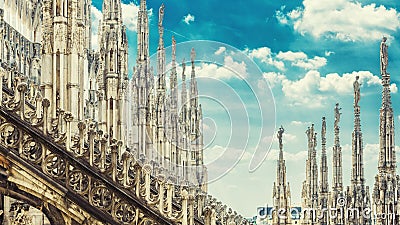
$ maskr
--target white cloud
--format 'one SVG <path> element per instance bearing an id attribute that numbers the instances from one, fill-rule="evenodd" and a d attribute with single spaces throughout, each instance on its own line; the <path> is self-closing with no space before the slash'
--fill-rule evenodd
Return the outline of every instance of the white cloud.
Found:
<path id="1" fill-rule="evenodd" d="M 297 19 L 301 17 L 303 12 L 301 9 L 297 8 L 298 9 L 295 9 L 291 11 L 287 14 L 288 17 L 293 20 Z"/>
<path id="2" fill-rule="evenodd" d="M 327 74 L 325 78 L 322 78 L 319 89 L 321 91 L 332 91 L 336 92 L 340 94 L 346 94 L 353 93 L 353 82 L 355 81 L 355 77 L 359 75 L 359 82 L 363 85 L 371 86 L 376 85 L 381 85 L 381 79 L 377 76 L 368 71 L 357 71 L 359 72 L 346 73 L 341 76 L 336 73 Z M 397 88 L 396 84 L 391 84 L 390 88 L 393 93 L 397 93 Z"/>
<path id="3" fill-rule="evenodd" d="M 219 55 L 225 52 L 226 51 L 226 47 L 223 47 L 223 46 L 219 48 L 215 53 L 215 55 Z"/>
<path id="4" fill-rule="evenodd" d="M 277 54 L 276 58 L 277 57 L 278 59 L 290 61 L 295 61 L 303 59 L 307 59 L 308 58 L 306 54 L 303 52 L 294 52 L 290 51 L 286 52 L 281 52 L 281 51 Z"/>
<path id="5" fill-rule="evenodd" d="M 287 152 L 284 148 L 283 152 L 284 160 L 287 162 L 291 162 L 302 161 L 306 159 L 308 154 L 308 152 L 306 151 L 300 151 L 295 153 Z M 279 156 L 279 150 L 275 149 L 271 149 L 271 150 L 268 154 L 266 159 L 269 160 L 277 160 Z"/>
<path id="6" fill-rule="evenodd" d="M 302 79 L 295 81 L 290 80 L 286 79 L 282 80 L 282 90 L 286 98 L 291 101 L 294 106 L 301 105 L 305 107 L 309 107 L 313 108 L 322 106 L 322 102 L 327 98 L 326 96 L 318 95 L 318 90 L 320 85 L 321 79 L 320 72 L 312 70 L 306 73 L 306 74 Z"/>
<path id="7" fill-rule="evenodd" d="M 247 66 L 244 61 L 240 62 L 237 62 L 233 60 L 232 56 L 227 55 L 224 59 L 224 64 L 225 65 L 221 66 L 215 64 L 205 63 L 201 63 L 200 66 L 196 66 L 196 74 L 200 77 L 211 77 L 219 79 L 227 79 L 236 78 L 243 79 L 247 77 L 248 75 L 247 70 Z"/>
<path id="8" fill-rule="evenodd" d="M 272 53 L 270 48 L 266 47 L 260 47 L 260 48 L 252 50 L 247 50 L 250 57 L 254 58 L 263 59 L 271 56 L 271 52 Z"/>
<path id="9" fill-rule="evenodd" d="M 314 58 L 310 59 L 308 57 L 304 52 L 295 52 L 290 51 L 286 52 L 279 52 L 276 57 L 279 59 L 292 62 L 291 66 L 294 66 L 309 70 L 313 69 L 317 69 L 326 65 L 327 63 L 327 59 L 323 57 L 315 56 Z"/>
<path id="10" fill-rule="evenodd" d="M 282 80 L 286 79 L 285 75 L 281 74 L 283 73 L 270 72 L 266 72 L 268 73 L 263 73 L 263 77 L 268 81 L 270 87 L 273 88 L 275 87 L 275 85 L 279 84 L 283 81 Z"/>
<path id="11" fill-rule="evenodd" d="M 121 4 L 122 9 L 122 13 L 123 21 L 127 28 L 128 29 L 132 31 L 137 31 L 137 19 L 139 8 L 140 7 L 136 5 L 132 2 L 128 4 Z M 152 12 L 152 10 L 148 11 L 151 12 Z M 149 13 L 151 14 L 153 13 Z"/>
<path id="12" fill-rule="evenodd" d="M 187 14 L 188 15 L 184 16 L 183 21 L 187 24 L 189 25 L 190 23 L 195 21 L 195 16 L 190 14 L 191 13 Z"/>
<path id="13" fill-rule="evenodd" d="M 312 59 L 300 60 L 292 63 L 292 66 L 294 66 L 309 70 L 316 69 L 320 68 L 326 65 L 327 63 L 327 59 L 323 57 L 316 56 Z"/>
<path id="14" fill-rule="evenodd" d="M 344 41 L 377 40 L 381 39 L 383 35 L 389 35 L 395 33 L 400 27 L 400 14 L 393 8 L 387 8 L 382 5 L 378 6 L 374 3 L 367 5 L 363 5 L 357 1 L 347 0 L 339 0 L 335 1 L 323 0 L 303 0 L 303 7 L 298 8 L 285 14 L 282 10 L 276 12 L 276 17 L 279 22 L 283 24 L 289 24 L 293 26 L 295 30 L 303 34 L 310 34 L 315 37 L 324 37 L 338 39 Z"/>
<path id="15" fill-rule="evenodd" d="M 394 84 L 394 83 L 390 85 L 390 89 L 392 93 L 397 93 L 398 92 L 398 88 L 396 84 Z"/>
<path id="16" fill-rule="evenodd" d="M 292 106 L 296 106 L 301 105 L 310 108 L 315 108 L 323 106 L 323 102 L 331 97 L 326 93 L 335 93 L 341 95 L 348 95 L 353 94 L 353 84 L 356 76 L 360 76 L 359 81 L 362 86 L 372 86 L 381 85 L 381 79 L 368 71 L 355 71 L 351 73 L 347 73 L 340 75 L 336 73 L 327 74 L 324 78 L 318 71 L 312 70 L 306 73 L 305 76 L 298 80 L 290 80 L 283 74 L 271 72 L 269 73 L 264 73 L 264 77 L 271 85 L 273 87 L 279 84 L 282 86 L 282 92 Z M 398 90 L 396 84 L 391 84 L 391 89 L 392 93 L 396 93 Z"/>
<path id="17" fill-rule="evenodd" d="M 102 18 L 102 14 L 101 11 L 94 6 L 92 4 L 91 8 L 92 32 L 91 40 L 92 44 L 92 48 L 95 50 L 97 50 L 99 46 L 98 45 L 98 34 L 99 22 L 100 22 Z"/>
<path id="18" fill-rule="evenodd" d="M 287 16 L 281 11 L 277 11 L 276 13 L 276 17 L 278 21 L 282 24 L 288 24 L 289 21 L 288 20 Z"/>
<path id="19" fill-rule="evenodd" d="M 296 121 L 291 121 L 291 123 L 289 124 L 296 126 L 302 126 L 309 125 L 312 123 L 310 122 Z"/>
<path id="20" fill-rule="evenodd" d="M 325 51 L 325 56 L 328 57 L 333 54 L 335 54 L 335 52 L 331 51 Z"/>
<path id="21" fill-rule="evenodd" d="M 234 61 L 232 57 L 230 56 L 226 56 L 224 59 L 224 66 L 228 68 L 239 75 L 244 78 L 247 77 L 247 66 L 245 62 L 243 61 L 239 63 L 239 62 Z"/>
<path id="22" fill-rule="evenodd" d="M 261 62 L 271 65 L 282 71 L 285 70 L 285 66 L 283 62 L 273 59 L 272 53 L 270 48 L 266 47 L 262 47 L 260 48 L 251 50 L 247 49 L 245 50 L 247 53 L 251 58 L 256 58 L 260 60 L 261 60 Z"/>
<path id="23" fill-rule="evenodd" d="M 309 59 L 307 55 L 303 52 L 296 52 L 290 51 L 284 52 L 280 51 L 278 54 L 272 53 L 271 49 L 267 47 L 261 47 L 256 49 L 250 50 L 246 49 L 245 51 L 250 57 L 254 59 L 254 58 L 258 59 L 262 62 L 273 66 L 282 71 L 286 70 L 285 69 L 285 64 L 283 61 L 291 62 L 291 66 L 299 67 L 308 70 L 321 68 L 327 64 L 327 59 L 323 57 L 317 56 L 313 58 Z"/>

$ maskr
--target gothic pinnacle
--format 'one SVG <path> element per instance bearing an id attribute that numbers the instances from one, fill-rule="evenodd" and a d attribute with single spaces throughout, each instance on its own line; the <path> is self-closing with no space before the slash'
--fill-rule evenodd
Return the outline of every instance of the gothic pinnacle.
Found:
<path id="1" fill-rule="evenodd" d="M 382 105 L 380 109 L 380 123 L 379 140 L 380 144 L 378 168 L 378 173 L 375 178 L 374 190 L 372 195 L 374 202 L 374 208 L 377 215 L 376 223 L 377 225 L 398 224 L 400 223 L 399 214 L 399 186 L 400 180 L 399 176 L 396 172 L 396 161 L 394 121 L 393 109 L 391 104 L 390 83 L 390 75 L 387 71 L 388 61 L 388 47 L 386 43 L 386 37 L 384 37 L 381 42 L 380 47 L 380 66 L 382 78 L 383 91 L 382 92 Z"/>
<path id="2" fill-rule="evenodd" d="M 360 108 L 359 104 L 360 98 L 360 84 L 358 81 L 360 76 L 356 76 L 356 79 L 353 84 L 354 92 L 354 130 L 352 136 L 352 182 L 357 183 L 363 183 L 364 178 L 363 177 L 363 148 L 361 128 L 360 121 Z"/>
<path id="3" fill-rule="evenodd" d="M 272 218 L 272 225 L 287 225 L 291 224 L 290 209 L 290 189 L 289 184 L 286 180 L 286 169 L 285 162 L 283 156 L 283 140 L 282 142 L 283 137 L 284 129 L 282 125 L 277 132 L 277 137 L 279 141 L 279 147 L 280 149 L 279 158 L 277 162 L 276 180 L 273 186 L 273 200 L 275 209 L 284 209 L 286 215 L 284 218 L 276 213 L 273 213 Z"/>
<path id="4" fill-rule="evenodd" d="M 148 60 L 149 54 L 149 29 L 148 18 L 146 2 L 145 0 L 141 0 L 140 7 L 138 15 L 137 30 L 137 39 L 138 39 L 137 43 L 138 47 L 137 60 L 138 64 L 142 63 Z"/>
<path id="5" fill-rule="evenodd" d="M 335 120 L 334 125 L 335 141 L 333 149 L 333 183 L 332 188 L 339 192 L 343 191 L 342 170 L 342 155 L 340 143 L 339 129 L 339 125 L 341 113 L 340 110 L 342 109 L 339 107 L 339 103 L 336 103 L 334 110 Z"/>
<path id="6" fill-rule="evenodd" d="M 382 94 L 382 105 L 380 111 L 380 145 L 379 168 L 381 170 L 386 170 L 394 175 L 396 168 L 396 160 L 394 139 L 394 132 L 393 109 L 391 104 L 390 83 L 390 75 L 386 71 L 388 64 L 388 47 L 386 43 L 386 39 L 385 36 L 382 40 L 380 47 L 381 69 L 383 89 Z"/>
<path id="7" fill-rule="evenodd" d="M 322 119 L 322 122 L 321 137 L 322 139 L 321 144 L 322 148 L 321 153 L 321 182 L 321 186 L 320 188 L 322 193 L 327 193 L 328 191 L 328 167 L 327 163 L 326 144 L 326 120 L 324 116 Z"/>

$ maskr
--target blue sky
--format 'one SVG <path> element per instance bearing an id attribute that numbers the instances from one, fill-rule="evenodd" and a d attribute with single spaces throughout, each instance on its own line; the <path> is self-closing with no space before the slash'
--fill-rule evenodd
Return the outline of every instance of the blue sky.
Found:
<path id="1" fill-rule="evenodd" d="M 341 141 L 343 148 L 344 183 L 348 186 L 350 178 L 351 133 L 353 128 L 353 95 L 352 84 L 357 74 L 361 79 L 361 119 L 364 142 L 366 183 L 371 187 L 377 170 L 379 113 L 381 90 L 379 71 L 379 43 L 384 35 L 388 37 L 389 49 L 389 71 L 392 75 L 392 98 L 395 115 L 395 124 L 398 129 L 400 111 L 398 90 L 400 65 L 400 4 L 393 0 L 378 1 L 326 0 L 281 0 L 267 1 L 253 0 L 245 1 L 231 0 L 214 1 L 208 0 L 196 1 L 148 0 L 150 20 L 150 54 L 156 53 L 158 41 L 157 23 L 159 5 L 165 3 L 165 44 L 169 47 L 172 34 L 178 43 L 201 40 L 209 40 L 213 42 L 192 42 L 198 52 L 198 58 L 206 61 L 196 64 L 199 81 L 199 94 L 207 97 L 201 98 L 205 120 L 206 157 L 211 168 L 216 170 L 229 168 L 242 157 L 232 170 L 209 185 L 209 192 L 223 202 L 245 216 L 256 215 L 256 207 L 272 203 L 272 187 L 276 172 L 277 145 L 275 141 L 270 145 L 271 141 L 276 139 L 273 133 L 275 124 L 285 126 L 284 145 L 288 179 L 291 187 L 292 203 L 300 204 L 301 184 L 305 177 L 306 138 L 305 131 L 314 122 L 319 134 L 322 116 L 327 116 L 327 145 L 329 166 L 332 160 L 333 126 L 333 110 L 335 103 L 339 102 L 342 108 Z M 135 62 L 137 1 L 123 0 L 123 19 L 127 26 L 130 46 L 129 65 L 131 72 Z M 94 40 L 98 21 L 101 16 L 102 0 L 93 0 L 92 12 Z M 259 149 L 261 153 L 256 155 L 260 161 L 269 149 L 269 154 L 258 169 L 249 173 L 249 166 L 255 149 Z M 178 61 L 190 58 L 190 42 L 178 47 Z M 396 143 L 400 143 L 400 134 L 396 129 Z M 329 181 L 333 179 L 329 167 Z M 212 162 L 216 158 L 221 160 Z"/>

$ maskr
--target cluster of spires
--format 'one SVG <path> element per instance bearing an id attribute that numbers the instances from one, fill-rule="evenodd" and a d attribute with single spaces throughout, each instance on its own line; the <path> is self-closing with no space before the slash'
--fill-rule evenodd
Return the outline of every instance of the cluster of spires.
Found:
<path id="1" fill-rule="evenodd" d="M 341 114 L 338 102 L 334 109 L 335 118 L 334 125 L 334 134 L 332 184 L 331 190 L 329 190 L 326 145 L 326 118 L 322 117 L 321 142 L 321 158 L 319 172 L 317 162 L 317 134 L 313 125 L 307 129 L 308 147 L 308 156 L 306 162 L 306 178 L 303 183 L 301 224 L 338 225 L 350 224 L 357 225 L 368 225 L 375 224 L 379 225 L 400 224 L 400 218 L 400 185 L 400 180 L 396 172 L 396 163 L 394 139 L 394 129 L 393 110 L 391 105 L 390 86 L 390 74 L 386 72 L 388 61 L 386 38 L 382 38 L 381 47 L 381 70 L 383 90 L 382 95 L 382 106 L 380 110 L 380 127 L 379 138 L 380 142 L 378 172 L 375 178 L 375 182 L 371 202 L 370 189 L 365 184 L 363 157 L 363 143 L 360 116 L 360 86 L 358 75 L 353 83 L 354 93 L 354 129 L 352 133 L 352 165 L 350 185 L 344 191 L 343 184 L 342 159 L 342 149 L 340 143 L 340 128 L 339 124 Z M 273 189 L 274 209 L 283 209 L 287 212 L 291 212 L 289 184 L 286 179 L 286 168 L 283 153 L 282 139 L 283 127 L 278 130 L 278 137 L 280 144 L 280 151 L 277 169 L 277 177 Z M 273 224 L 291 224 L 291 214 L 287 213 L 285 217 L 273 212 Z M 316 210 L 309 213 L 304 212 L 311 209 Z M 338 210 L 332 215 L 332 209 Z M 318 171 L 320 175 L 318 184 Z"/>
<path id="2" fill-rule="evenodd" d="M 137 57 L 132 78 L 128 79 L 128 43 L 126 29 L 122 19 L 122 9 L 120 0 L 104 0 L 102 9 L 103 17 L 99 24 L 99 50 L 95 52 L 91 51 L 90 41 L 86 43 L 72 41 L 66 46 L 72 46 L 70 51 L 64 49 L 65 43 L 60 40 L 51 45 L 53 32 L 51 24 L 61 33 L 65 30 L 70 40 L 90 40 L 90 21 L 85 19 L 86 24 L 78 27 L 79 21 L 75 17 L 65 18 L 64 14 L 51 15 L 49 10 L 44 10 L 43 21 L 44 27 L 43 74 L 44 96 L 51 101 L 52 118 L 57 118 L 58 109 L 69 112 L 73 115 L 72 127 L 75 128 L 78 122 L 86 119 L 97 121 L 98 129 L 103 131 L 111 139 L 122 140 L 122 151 L 130 151 L 145 163 L 150 163 L 154 168 L 154 173 L 166 173 L 168 177 L 172 177 L 178 182 L 190 183 L 196 185 L 205 183 L 206 177 L 203 161 L 202 109 L 198 99 L 198 91 L 195 68 L 195 49 L 191 50 L 191 74 L 189 91 L 186 86 L 186 70 L 185 60 L 182 64 L 182 90 L 179 94 L 176 55 L 176 41 L 172 36 L 172 68 L 169 75 L 170 87 L 166 88 L 166 54 L 164 44 L 164 32 L 163 23 L 165 6 L 160 5 L 158 26 L 159 34 L 159 41 L 157 51 L 157 72 L 150 65 L 149 40 L 149 20 L 146 0 L 141 0 L 137 20 Z M 44 8 L 52 8 L 53 4 L 66 4 L 64 0 L 59 0 L 55 3 L 47 0 L 44 4 Z M 72 30 L 71 35 L 63 21 L 67 18 Z M 65 65 L 75 65 L 66 71 Z M 79 2 L 78 9 L 87 2 Z M 76 9 L 70 9 L 70 14 Z M 181 101 L 177 100 L 181 95 Z"/>
<path id="3" fill-rule="evenodd" d="M 172 66 L 169 78 L 169 94 L 166 85 L 166 56 L 164 44 L 164 34 L 163 21 L 165 8 L 163 4 L 159 7 L 159 19 L 158 23 L 159 37 L 159 42 L 157 50 L 157 76 L 153 75 L 153 70 L 150 66 L 149 49 L 149 38 L 148 17 L 146 5 L 146 1 L 141 1 L 138 17 L 138 51 L 137 62 L 132 79 L 128 83 L 128 103 L 127 114 L 133 116 L 128 120 L 126 140 L 127 147 L 133 150 L 141 157 L 145 156 L 146 160 L 154 162 L 155 167 L 178 174 L 176 179 L 197 184 L 204 184 L 206 178 L 204 174 L 203 157 L 202 117 L 202 111 L 201 106 L 198 102 L 198 90 L 195 69 L 195 60 L 196 54 L 193 48 L 191 52 L 191 70 L 190 89 L 189 94 L 186 87 L 186 61 L 182 61 L 182 70 L 181 104 L 179 105 L 178 81 L 176 51 L 176 40 L 172 35 Z"/>

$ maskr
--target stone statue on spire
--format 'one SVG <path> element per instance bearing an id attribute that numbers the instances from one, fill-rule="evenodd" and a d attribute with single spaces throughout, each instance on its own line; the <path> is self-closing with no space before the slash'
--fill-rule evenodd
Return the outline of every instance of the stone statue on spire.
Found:
<path id="1" fill-rule="evenodd" d="M 387 38 L 385 37 L 383 37 L 380 46 L 380 57 L 381 71 L 381 75 L 387 75 L 387 71 L 388 59 L 388 47 L 386 43 Z"/>
<path id="2" fill-rule="evenodd" d="M 283 146 L 282 141 L 282 139 L 284 131 L 284 129 L 282 125 L 281 126 L 278 131 L 277 136 L 277 137 L 279 141 L 279 146 L 281 150 L 282 148 L 282 144 Z"/>
<path id="3" fill-rule="evenodd" d="M 162 4 L 159 9 L 159 24 L 158 22 L 159 27 L 162 27 L 163 24 L 164 12 L 165 7 L 164 4 Z"/>
<path id="4" fill-rule="evenodd" d="M 354 99 L 355 99 L 354 103 L 354 107 L 358 107 L 358 105 L 360 98 L 360 88 L 361 84 L 358 82 L 359 78 L 359 76 L 356 76 L 356 79 L 353 84 L 354 92 Z"/>
<path id="5" fill-rule="evenodd" d="M 336 103 L 335 110 L 335 120 L 334 125 L 335 129 L 339 127 L 338 125 L 340 121 L 340 117 L 341 113 L 340 112 L 341 108 L 339 108 L 339 103 Z"/>
<path id="6" fill-rule="evenodd" d="M 164 8 L 164 4 L 162 4 L 159 9 L 159 23 L 158 21 L 159 33 L 160 37 L 164 36 L 163 35 L 164 30 L 163 27 L 164 12 L 165 6 Z"/>

